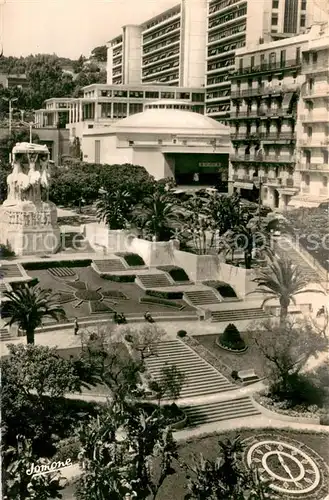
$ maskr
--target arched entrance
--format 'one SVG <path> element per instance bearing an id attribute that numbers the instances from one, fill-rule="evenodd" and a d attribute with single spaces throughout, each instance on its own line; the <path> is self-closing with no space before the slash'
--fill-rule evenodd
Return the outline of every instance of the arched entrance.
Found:
<path id="1" fill-rule="evenodd" d="M 280 197 L 279 192 L 275 189 L 273 194 L 274 198 L 274 208 L 279 208 L 279 203 Z"/>

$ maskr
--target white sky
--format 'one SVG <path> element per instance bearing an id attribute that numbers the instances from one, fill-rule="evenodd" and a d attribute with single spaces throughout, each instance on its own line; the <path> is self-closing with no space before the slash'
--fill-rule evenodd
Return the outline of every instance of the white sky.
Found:
<path id="1" fill-rule="evenodd" d="M 93 48 L 104 43 L 119 34 L 124 24 L 139 24 L 165 10 L 179 3 L 179 0 L 0 0 L 1 12 L 0 39 L 3 46 L 5 56 L 24 56 L 37 53 L 55 53 L 60 56 L 76 58 L 81 54 L 88 56 Z"/>

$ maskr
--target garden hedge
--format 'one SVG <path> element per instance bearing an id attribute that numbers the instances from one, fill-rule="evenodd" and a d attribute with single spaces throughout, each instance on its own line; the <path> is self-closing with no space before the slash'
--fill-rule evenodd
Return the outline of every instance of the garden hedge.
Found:
<path id="1" fill-rule="evenodd" d="M 114 254 L 119 257 L 123 258 L 130 267 L 141 266 L 145 266 L 145 263 L 141 256 L 135 253 L 125 252 L 118 252 Z"/>
<path id="2" fill-rule="evenodd" d="M 47 260 L 43 261 L 33 262 L 22 263 L 23 268 L 26 270 L 42 270 L 51 268 L 68 267 L 68 268 L 73 267 L 87 267 L 91 265 L 92 261 L 91 259 L 85 259 L 81 260 L 67 260 L 57 261 Z"/>
<path id="3" fill-rule="evenodd" d="M 183 292 L 166 291 L 150 290 L 146 290 L 145 293 L 146 295 L 154 297 L 157 297 L 170 300 L 171 299 L 182 299 L 183 297 Z"/>
<path id="4" fill-rule="evenodd" d="M 163 266 L 157 266 L 157 269 L 168 273 L 174 281 L 179 282 L 190 281 L 188 276 L 183 268 L 177 266 L 165 265 Z"/>
<path id="5" fill-rule="evenodd" d="M 120 283 L 132 283 L 135 281 L 136 275 L 118 275 L 101 273 L 100 276 L 102 278 L 111 281 Z"/>
<path id="6" fill-rule="evenodd" d="M 178 309 L 181 310 L 185 307 L 182 304 L 157 297 L 152 297 L 144 296 L 139 299 L 140 303 L 153 304 L 157 304 L 162 305 L 166 307 L 170 307 L 174 309 Z"/>

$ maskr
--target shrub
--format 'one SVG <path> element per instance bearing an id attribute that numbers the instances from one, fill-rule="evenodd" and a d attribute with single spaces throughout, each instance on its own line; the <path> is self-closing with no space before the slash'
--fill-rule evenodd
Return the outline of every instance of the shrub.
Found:
<path id="1" fill-rule="evenodd" d="M 187 336 L 187 332 L 184 330 L 179 330 L 177 333 L 177 337 L 182 338 Z"/>
<path id="2" fill-rule="evenodd" d="M 146 297 L 142 297 L 139 299 L 140 303 L 153 304 L 157 304 L 162 305 L 166 307 L 170 307 L 170 308 L 182 310 L 184 307 L 182 304 L 164 299 L 156 297 L 150 297 L 144 296 Z"/>
<path id="3" fill-rule="evenodd" d="M 174 281 L 179 282 L 185 281 L 189 281 L 189 278 L 184 269 L 177 266 L 158 266 L 157 268 L 168 273 Z"/>
<path id="4" fill-rule="evenodd" d="M 239 376 L 238 378 L 238 372 L 237 370 L 233 370 L 231 373 L 231 375 L 232 379 L 237 380 L 238 380 Z"/>
<path id="5" fill-rule="evenodd" d="M 326 391 L 325 387 L 317 385 L 313 379 L 308 375 L 297 373 L 288 374 L 288 376 L 284 384 L 282 380 L 277 381 L 270 386 L 270 392 L 271 396 L 274 400 L 285 401 L 287 402 L 288 407 L 293 408 L 297 406 L 303 406 L 308 407 L 311 405 L 316 405 L 319 407 L 323 407 L 326 397 Z"/>
<path id="6" fill-rule="evenodd" d="M 99 275 L 102 278 L 110 281 L 122 283 L 131 283 L 135 281 L 136 275 L 121 275 L 107 274 L 103 273 Z"/>
<path id="7" fill-rule="evenodd" d="M 325 415 L 321 415 L 320 420 L 320 425 L 329 426 L 329 414 Z"/>
<path id="8" fill-rule="evenodd" d="M 114 255 L 116 255 L 123 258 L 130 267 L 141 266 L 145 266 L 145 263 L 141 256 L 135 253 L 123 252 L 118 252 Z"/>
<path id="9" fill-rule="evenodd" d="M 238 351 L 240 350 L 244 350 L 246 346 L 244 340 L 242 339 L 240 334 L 238 330 L 234 324 L 230 323 L 225 329 L 223 333 L 219 337 L 219 343 L 225 348 Z"/>
<path id="10" fill-rule="evenodd" d="M 11 249 L 9 245 L 4 244 L 0 244 L 0 258 L 8 258 L 13 257 L 15 256 L 15 252 Z"/>
<path id="11" fill-rule="evenodd" d="M 130 334 L 126 334 L 124 338 L 125 338 L 126 341 L 130 343 L 133 342 L 133 336 Z"/>
<path id="12" fill-rule="evenodd" d="M 82 260 L 76 260 L 70 261 L 66 260 L 62 261 L 46 261 L 32 262 L 22 263 L 23 268 L 26 270 L 40 270 L 53 268 L 66 267 L 68 268 L 73 267 L 87 267 L 91 265 L 92 261 L 91 259 L 84 259 Z"/>
<path id="13" fill-rule="evenodd" d="M 150 290 L 146 290 L 145 293 L 146 295 L 154 297 L 157 297 L 170 300 L 171 299 L 182 299 L 183 297 L 183 292 L 166 291 Z"/>
<path id="14" fill-rule="evenodd" d="M 81 445 L 77 437 L 70 437 L 60 441 L 56 444 L 57 450 L 55 454 L 52 458 L 52 461 L 60 461 L 64 462 L 68 459 L 71 459 L 72 464 L 78 460 L 78 455 L 81 449 Z"/>

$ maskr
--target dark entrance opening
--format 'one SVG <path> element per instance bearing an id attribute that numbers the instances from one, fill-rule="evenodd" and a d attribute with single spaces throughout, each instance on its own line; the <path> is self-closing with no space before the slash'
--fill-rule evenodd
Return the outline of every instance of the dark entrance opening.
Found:
<path id="1" fill-rule="evenodd" d="M 191 185 L 210 186 L 215 187 L 221 191 L 227 191 L 228 183 L 228 154 L 206 154 L 198 153 L 194 154 L 188 153 L 170 153 L 165 156 L 169 157 L 174 164 L 175 179 L 177 184 L 187 186 Z"/>
<path id="2" fill-rule="evenodd" d="M 274 193 L 274 207 L 277 208 L 279 207 L 279 199 L 280 197 L 278 192 L 275 188 Z"/>

